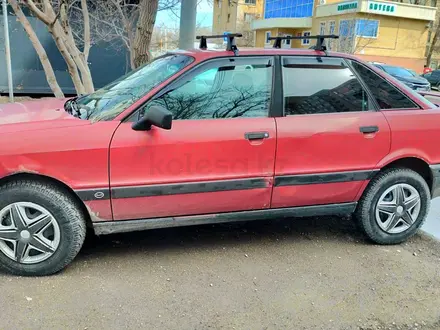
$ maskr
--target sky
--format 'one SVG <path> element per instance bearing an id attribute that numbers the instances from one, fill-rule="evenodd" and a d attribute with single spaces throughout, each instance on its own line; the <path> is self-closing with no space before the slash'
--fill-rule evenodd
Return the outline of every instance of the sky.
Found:
<path id="1" fill-rule="evenodd" d="M 199 4 L 197 10 L 197 24 L 202 27 L 211 27 L 213 19 L 213 10 L 212 6 L 208 4 L 207 0 L 202 0 Z M 179 19 L 176 15 L 180 15 L 180 8 L 177 8 L 172 11 L 171 10 L 165 11 L 160 11 L 157 16 L 156 21 L 156 26 L 161 25 L 165 25 L 171 28 L 179 28 Z"/>

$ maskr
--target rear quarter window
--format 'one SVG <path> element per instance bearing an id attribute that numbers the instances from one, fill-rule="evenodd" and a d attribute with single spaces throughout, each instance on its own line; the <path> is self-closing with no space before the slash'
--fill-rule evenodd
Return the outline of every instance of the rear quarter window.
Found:
<path id="1" fill-rule="evenodd" d="M 405 93 L 391 84 L 385 79 L 367 67 L 355 61 L 351 61 L 351 65 L 363 81 L 368 87 L 380 108 L 381 109 L 408 109 L 421 108 L 415 103 Z"/>

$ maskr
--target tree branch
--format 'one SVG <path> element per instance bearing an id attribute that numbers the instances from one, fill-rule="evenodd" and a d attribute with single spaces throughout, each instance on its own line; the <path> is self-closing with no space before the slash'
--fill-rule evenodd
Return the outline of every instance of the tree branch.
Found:
<path id="1" fill-rule="evenodd" d="M 39 9 L 36 5 L 33 0 L 24 0 L 24 2 L 26 5 L 37 18 L 42 21 L 46 24 L 50 24 L 50 20 L 48 16 Z"/>
<path id="2" fill-rule="evenodd" d="M 84 43 L 83 54 L 86 62 L 87 62 L 89 54 L 91 41 L 90 30 L 90 21 L 88 9 L 87 4 L 87 0 L 81 0 L 81 7 L 83 15 L 84 33 Z"/>

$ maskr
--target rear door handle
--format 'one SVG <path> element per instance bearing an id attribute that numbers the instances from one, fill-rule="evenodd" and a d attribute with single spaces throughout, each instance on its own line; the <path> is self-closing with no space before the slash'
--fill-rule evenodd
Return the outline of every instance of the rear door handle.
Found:
<path id="1" fill-rule="evenodd" d="M 365 134 L 374 133 L 375 133 L 379 131 L 379 127 L 377 126 L 361 126 L 359 129 L 361 133 Z"/>
<path id="2" fill-rule="evenodd" d="M 269 133 L 267 132 L 247 132 L 249 133 L 245 133 L 245 139 L 250 140 L 259 140 L 269 138 Z"/>

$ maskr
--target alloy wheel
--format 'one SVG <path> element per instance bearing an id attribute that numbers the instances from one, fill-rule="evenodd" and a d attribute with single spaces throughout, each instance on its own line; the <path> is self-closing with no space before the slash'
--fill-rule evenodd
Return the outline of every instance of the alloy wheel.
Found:
<path id="1" fill-rule="evenodd" d="M 0 212 L 0 251 L 9 258 L 21 264 L 36 264 L 48 259 L 53 255 L 59 246 L 61 237 L 59 225 L 51 213 L 43 207 L 34 203 L 26 202 L 17 202 L 4 207 Z"/>
<path id="2" fill-rule="evenodd" d="M 410 228 L 418 218 L 421 208 L 421 200 L 419 192 L 412 186 L 408 184 L 400 183 L 392 186 L 385 191 L 380 197 L 376 205 L 375 214 L 376 221 L 381 229 L 385 232 L 391 234 L 396 234 L 404 232 Z"/>

